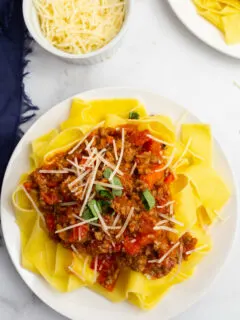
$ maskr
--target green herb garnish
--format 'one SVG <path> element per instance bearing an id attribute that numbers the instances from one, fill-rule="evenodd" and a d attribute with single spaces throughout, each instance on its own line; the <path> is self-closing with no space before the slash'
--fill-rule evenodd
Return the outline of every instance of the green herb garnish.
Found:
<path id="1" fill-rule="evenodd" d="M 109 179 L 113 171 L 111 170 L 113 169 L 107 168 L 106 168 L 103 173 L 104 178 Z"/>
<path id="2" fill-rule="evenodd" d="M 100 204 L 101 210 L 104 214 L 109 208 L 111 204 L 111 202 L 106 200 L 99 200 L 98 202 L 99 206 Z"/>
<path id="3" fill-rule="evenodd" d="M 88 203 L 88 206 L 93 216 L 97 217 L 98 219 L 98 214 L 101 213 L 102 210 L 100 205 L 94 198 L 92 201 L 91 199 Z"/>
<path id="4" fill-rule="evenodd" d="M 109 199 L 113 199 L 113 197 L 112 193 L 105 188 L 100 185 L 97 184 L 95 188 L 97 193 L 102 197 L 105 198 Z"/>
<path id="5" fill-rule="evenodd" d="M 122 188 L 122 184 L 120 179 L 116 176 L 113 177 L 113 180 L 110 181 L 109 179 L 113 171 L 111 170 L 113 169 L 107 168 L 106 168 L 103 173 L 104 178 L 108 179 L 110 183 L 117 186 L 121 186 Z M 113 196 L 121 196 L 122 194 L 122 190 L 118 190 L 114 189 L 112 191 Z"/>
<path id="6" fill-rule="evenodd" d="M 136 120 L 140 118 L 140 117 L 139 113 L 138 113 L 134 111 L 133 111 L 129 113 L 129 119 L 136 119 Z"/>
<path id="7" fill-rule="evenodd" d="M 82 216 L 82 217 L 84 220 L 88 220 L 94 217 L 90 209 L 88 208 L 86 208 L 83 213 Z"/>
<path id="8" fill-rule="evenodd" d="M 155 199 L 151 193 L 148 189 L 147 189 L 143 191 L 142 196 L 142 201 L 145 207 L 145 209 L 149 211 L 150 210 L 155 206 Z"/>

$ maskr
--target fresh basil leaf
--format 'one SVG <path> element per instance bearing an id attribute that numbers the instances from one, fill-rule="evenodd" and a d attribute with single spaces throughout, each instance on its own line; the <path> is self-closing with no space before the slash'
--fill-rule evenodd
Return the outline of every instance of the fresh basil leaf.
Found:
<path id="1" fill-rule="evenodd" d="M 103 173 L 104 178 L 109 179 L 113 171 L 111 170 L 113 169 L 107 168 L 106 168 Z"/>
<path id="2" fill-rule="evenodd" d="M 122 186 L 122 184 L 119 178 L 115 176 L 114 175 L 112 182 L 112 184 L 118 186 Z M 122 194 L 122 190 L 118 190 L 114 189 L 113 188 L 112 193 L 114 196 L 121 196 Z"/>
<path id="3" fill-rule="evenodd" d="M 113 199 L 113 197 L 112 193 L 105 188 L 100 185 L 97 184 L 95 188 L 97 193 L 102 197 L 105 198 L 109 199 Z"/>
<path id="4" fill-rule="evenodd" d="M 88 208 L 86 208 L 83 213 L 82 216 L 82 217 L 84 220 L 88 220 L 94 217 L 90 209 Z"/>
<path id="5" fill-rule="evenodd" d="M 90 200 L 88 203 L 88 206 L 93 216 L 97 217 L 98 219 L 98 215 L 99 211 L 101 214 L 101 207 L 96 200 L 92 199 L 94 200 Z"/>
<path id="6" fill-rule="evenodd" d="M 133 111 L 129 113 L 129 119 L 139 119 L 140 117 L 139 113 Z"/>
<path id="7" fill-rule="evenodd" d="M 148 189 L 147 189 L 143 191 L 142 196 L 142 201 L 145 207 L 145 209 L 149 211 L 150 210 L 155 206 L 155 199 L 151 193 Z"/>

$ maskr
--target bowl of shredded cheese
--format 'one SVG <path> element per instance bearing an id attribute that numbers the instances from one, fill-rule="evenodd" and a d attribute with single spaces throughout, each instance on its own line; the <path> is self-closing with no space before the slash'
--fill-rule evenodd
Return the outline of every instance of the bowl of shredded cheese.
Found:
<path id="1" fill-rule="evenodd" d="M 57 56 L 79 64 L 90 64 L 100 62 L 112 56 L 120 45 L 123 37 L 127 30 L 132 9 L 133 0 L 37 0 L 23 0 L 23 13 L 25 22 L 28 29 L 32 36 L 39 45 L 51 53 Z"/>

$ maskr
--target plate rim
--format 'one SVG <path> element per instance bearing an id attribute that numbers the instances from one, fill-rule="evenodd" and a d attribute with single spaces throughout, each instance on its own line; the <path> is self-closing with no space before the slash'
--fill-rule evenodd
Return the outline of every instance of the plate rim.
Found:
<path id="1" fill-rule="evenodd" d="M 147 90 L 140 88 L 119 86 L 113 87 L 109 86 L 105 87 L 87 90 L 75 94 L 59 102 L 50 108 L 45 112 L 30 126 L 16 146 L 11 156 L 6 168 L 2 185 L 2 190 L 7 182 L 6 179 L 12 163 L 15 157 L 15 153 L 17 152 L 22 139 L 26 136 L 30 130 L 34 130 L 34 128 L 40 120 L 44 118 L 53 109 L 58 109 L 61 104 L 69 103 L 74 98 L 80 97 L 83 95 L 88 95 L 101 94 L 101 92 L 116 90 L 126 91 L 126 96 L 130 92 L 129 98 L 132 91 L 137 91 L 141 98 L 141 94 L 149 94 L 157 96 L 179 107 L 183 110 L 188 111 L 190 115 L 196 117 L 200 123 L 204 123 L 199 115 L 171 99 L 162 95 L 155 91 Z M 218 146 L 222 152 L 230 170 L 236 199 L 236 215 L 234 229 L 231 237 L 231 241 L 228 252 L 225 255 L 224 261 L 219 265 L 214 277 L 208 285 L 201 291 L 198 294 L 193 301 L 187 303 L 183 309 L 177 314 L 174 317 L 183 313 L 186 311 L 204 296 L 214 283 L 219 275 L 222 271 L 232 252 L 234 246 L 235 246 L 238 227 L 240 203 L 239 196 L 239 188 L 232 160 L 226 151 L 225 144 L 220 143 L 217 135 L 213 134 L 213 139 L 217 142 Z M 34 294 L 49 307 L 57 313 L 69 318 L 68 313 L 48 303 L 47 298 L 39 295 L 37 289 L 33 288 L 27 280 L 26 282 L 24 275 L 18 271 L 18 267 L 15 263 L 13 254 L 10 248 L 10 244 L 6 241 L 4 225 L 3 206 L 3 192 L 1 192 L 0 205 L 0 215 L 2 223 L 2 230 L 4 242 L 7 248 L 7 252 L 16 271 L 23 281 Z M 110 100 L 111 98 L 105 98 Z M 172 319 L 171 317 L 166 319 Z M 22 267 L 23 270 L 26 270 Z"/>
<path id="2" fill-rule="evenodd" d="M 192 33 L 195 37 L 204 43 L 209 47 L 214 49 L 218 52 L 232 58 L 239 60 L 240 58 L 240 52 L 239 54 L 232 52 L 228 50 L 222 49 L 212 43 L 207 39 L 205 39 L 202 35 L 198 33 L 187 23 L 185 21 L 181 14 L 180 15 L 177 9 L 176 11 L 175 4 L 175 0 L 167 0 L 168 3 L 170 7 L 175 15 L 188 31 Z M 226 44 L 227 47 L 226 48 L 230 47 L 230 44 L 229 46 Z M 206 21 L 204 22 L 208 23 L 210 22 Z M 239 45 L 240 47 L 240 43 L 236 45 Z M 205 20 L 204 18 L 201 19 Z"/>

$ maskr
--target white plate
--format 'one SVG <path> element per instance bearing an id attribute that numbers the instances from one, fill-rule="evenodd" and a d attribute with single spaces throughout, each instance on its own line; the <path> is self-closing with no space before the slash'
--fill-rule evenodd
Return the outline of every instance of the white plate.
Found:
<path id="1" fill-rule="evenodd" d="M 210 46 L 223 53 L 230 56 L 240 59 L 240 44 L 232 45 L 227 45 L 224 40 L 223 34 L 214 26 L 202 17 L 196 12 L 196 8 L 192 1 L 193 0 L 167 0 L 175 13 L 182 22 L 193 34 L 206 43 Z"/>
<path id="2" fill-rule="evenodd" d="M 67 117 L 71 103 L 71 98 L 62 102 L 45 113 L 28 131 L 15 149 L 7 168 L 3 184 L 1 203 L 1 212 L 3 233 L 8 251 L 15 266 L 20 275 L 33 292 L 48 305 L 60 313 L 74 320 L 84 319 L 113 320 L 126 320 L 141 319 L 156 320 L 161 314 L 161 320 L 169 319 L 184 311 L 198 299 L 206 290 L 212 282 L 226 259 L 232 245 L 237 223 L 237 191 L 232 172 L 228 162 L 220 146 L 215 139 L 214 148 L 214 158 L 215 166 L 231 189 L 232 195 L 231 199 L 224 210 L 223 215 L 230 215 L 229 219 L 223 224 L 217 224 L 211 231 L 214 243 L 214 248 L 199 266 L 194 276 L 189 280 L 172 288 L 166 296 L 155 309 L 146 313 L 127 303 L 113 304 L 90 290 L 83 288 L 72 293 L 62 294 L 55 291 L 40 277 L 22 268 L 20 264 L 20 242 L 19 231 L 15 221 L 14 214 L 10 199 L 12 193 L 16 187 L 20 175 L 28 170 L 29 144 L 34 139 L 55 127 Z M 156 94 L 133 89 L 119 88 L 106 88 L 86 92 L 76 96 L 86 99 L 124 97 L 136 97 L 142 99 L 150 113 L 161 113 L 170 116 L 174 119 L 178 119 L 185 109 L 170 101 Z M 186 120 L 190 122 L 200 122 L 194 115 L 190 114 Z"/>

